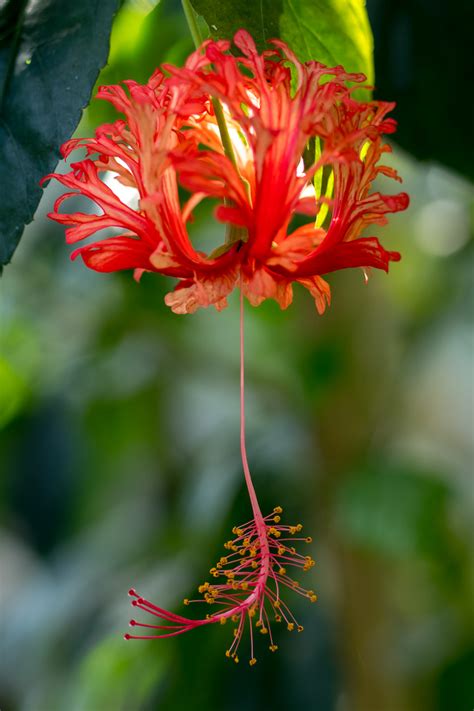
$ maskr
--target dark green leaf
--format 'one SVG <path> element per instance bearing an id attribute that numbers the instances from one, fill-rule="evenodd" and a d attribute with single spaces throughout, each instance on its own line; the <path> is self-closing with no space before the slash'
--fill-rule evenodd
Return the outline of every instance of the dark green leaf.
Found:
<path id="1" fill-rule="evenodd" d="M 0 166 L 0 266 L 9 262 L 26 224 L 31 221 L 41 196 L 40 179 L 54 168 L 59 158 L 58 150 L 61 144 L 71 136 L 80 119 L 82 110 L 87 103 L 99 71 L 107 59 L 109 37 L 112 20 L 119 0 L 0 0 L 0 147 L 2 159 Z"/>
<path id="2" fill-rule="evenodd" d="M 238 29 L 245 28 L 252 34 L 260 50 L 264 48 L 267 40 L 278 37 L 286 41 L 302 61 L 317 60 L 331 66 L 342 64 L 348 71 L 365 72 L 369 82 L 373 82 L 372 45 L 372 36 L 363 0 L 260 0 L 254 3 L 247 0 L 193 0 L 193 5 L 197 13 L 204 17 L 213 37 L 231 38 Z"/>

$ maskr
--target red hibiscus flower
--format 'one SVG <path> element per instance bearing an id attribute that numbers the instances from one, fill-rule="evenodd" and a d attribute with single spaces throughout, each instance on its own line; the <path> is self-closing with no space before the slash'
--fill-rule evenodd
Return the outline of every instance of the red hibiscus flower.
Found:
<path id="1" fill-rule="evenodd" d="M 395 131 L 395 122 L 386 116 L 394 104 L 354 100 L 352 87 L 365 80 L 365 76 L 346 73 L 342 67 L 329 68 L 316 62 L 301 63 L 281 41 L 273 40 L 273 48 L 259 55 L 249 34 L 240 30 L 233 39 L 242 56 L 230 55 L 228 41 L 206 42 L 189 57 L 184 68 L 165 66 L 166 75 L 157 70 L 145 87 L 129 80 L 122 86 L 101 87 L 97 97 L 110 101 L 126 118 L 98 128 L 93 139 L 72 139 L 62 147 L 65 158 L 75 149 L 84 148 L 87 158 L 72 164 L 70 174 L 49 174 L 71 190 L 57 200 L 50 218 L 68 226 L 65 239 L 74 244 L 106 228 L 119 228 L 121 234 L 95 240 L 73 251 L 72 258 L 80 255 L 88 267 L 104 272 L 134 268 L 137 279 L 146 270 L 177 278 L 180 282 L 164 300 L 177 313 L 191 313 L 201 306 L 225 307 L 227 295 L 240 283 L 251 305 L 272 297 L 285 309 L 292 301 L 292 282 L 299 282 L 311 291 L 320 314 L 330 300 L 330 289 L 322 275 L 347 267 L 388 269 L 389 262 L 401 259 L 399 253 L 386 251 L 375 236 L 365 234 L 368 226 L 386 224 L 386 214 L 407 208 L 407 194 L 385 195 L 371 190 L 373 180 L 380 174 L 399 179 L 394 169 L 377 164 L 382 154 L 390 150 L 382 135 Z M 215 216 L 228 225 L 226 243 L 208 255 L 194 248 L 187 227 L 194 209 L 205 197 L 219 201 Z M 64 200 L 78 194 L 85 196 L 98 206 L 100 214 L 58 211 Z M 224 150 L 212 99 L 220 102 L 232 148 Z M 134 189 L 139 204 L 135 210 L 122 199 L 116 184 Z M 186 201 L 181 200 L 178 184 L 191 193 Z"/>

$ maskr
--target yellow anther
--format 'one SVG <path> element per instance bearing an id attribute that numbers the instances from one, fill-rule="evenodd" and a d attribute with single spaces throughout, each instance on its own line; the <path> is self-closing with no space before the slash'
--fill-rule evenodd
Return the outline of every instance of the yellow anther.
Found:
<path id="1" fill-rule="evenodd" d="M 224 556 L 222 556 L 219 562 L 221 566 L 226 565 L 228 562 L 228 558 Z"/>
<path id="2" fill-rule="evenodd" d="M 313 540 L 312 537 L 309 536 L 305 538 L 305 542 L 308 543 L 312 543 Z"/>
<path id="3" fill-rule="evenodd" d="M 243 545 L 244 547 L 248 547 L 250 545 L 251 541 L 251 537 L 248 537 L 243 540 Z"/>
<path id="4" fill-rule="evenodd" d="M 185 598 L 183 601 L 184 605 L 186 605 L 186 606 L 190 604 L 190 603 L 189 599 Z"/>
<path id="5" fill-rule="evenodd" d="M 313 594 L 309 596 L 310 602 L 314 603 L 316 602 L 318 598 L 316 594 Z"/>
<path id="6" fill-rule="evenodd" d="M 280 567 L 278 573 L 281 575 L 285 575 L 286 573 L 286 569 L 284 567 Z"/>
<path id="7" fill-rule="evenodd" d="M 251 658 L 249 661 L 249 665 L 252 666 L 256 664 L 257 660 L 256 658 Z"/>
<path id="8" fill-rule="evenodd" d="M 288 631 L 293 631 L 295 626 L 294 623 L 288 623 L 287 626 Z"/>
<path id="9" fill-rule="evenodd" d="M 241 589 L 243 590 L 247 590 L 248 588 L 248 584 L 247 582 L 243 582 L 241 585 Z"/>
<path id="10" fill-rule="evenodd" d="M 303 527 L 302 524 L 298 523 L 296 526 L 297 533 L 301 531 Z"/>
<path id="11" fill-rule="evenodd" d="M 302 625 L 298 625 L 297 627 L 297 631 L 300 632 L 301 632 L 305 629 L 304 628 Z"/>
<path id="12" fill-rule="evenodd" d="M 234 638 L 235 637 L 239 636 L 238 635 L 238 628 L 234 628 L 233 631 Z"/>
<path id="13" fill-rule="evenodd" d="M 234 552 L 238 552 L 238 547 L 234 545 L 232 545 L 231 550 Z"/>
<path id="14" fill-rule="evenodd" d="M 280 623 L 282 619 L 281 615 L 277 614 L 274 619 L 275 619 L 275 622 Z"/>
<path id="15" fill-rule="evenodd" d="M 261 627 L 262 625 L 262 621 L 259 619 L 256 623 L 256 627 Z"/>
<path id="16" fill-rule="evenodd" d="M 273 605 L 275 608 L 279 608 L 280 606 L 280 600 L 278 599 L 276 599 L 273 604 Z"/>
<path id="17" fill-rule="evenodd" d="M 249 556 L 251 557 L 255 557 L 257 553 L 257 549 L 255 547 L 251 547 L 250 549 L 249 547 Z"/>
<path id="18" fill-rule="evenodd" d="M 262 626 L 261 630 L 260 628 L 260 633 L 262 634 L 266 634 L 268 633 L 268 629 L 264 626 Z"/>
<path id="19" fill-rule="evenodd" d="M 225 617 L 221 617 L 220 620 L 219 619 L 221 625 L 222 625 L 226 624 L 227 620 L 227 618 Z"/>
<path id="20" fill-rule="evenodd" d="M 231 657 L 231 653 L 230 650 L 226 650 L 225 655 L 228 659 L 229 658 Z"/>
<path id="21" fill-rule="evenodd" d="M 213 574 L 213 577 L 217 578 L 218 576 L 219 578 L 220 573 L 217 571 L 216 570 Z"/>
<path id="22" fill-rule="evenodd" d="M 281 517 L 279 516 L 274 516 L 273 521 L 273 522 L 278 524 L 281 520 Z"/>
<path id="23" fill-rule="evenodd" d="M 239 584 L 237 582 L 233 581 L 231 586 L 232 590 L 238 590 L 239 588 Z"/>
<path id="24" fill-rule="evenodd" d="M 282 546 L 281 545 L 278 549 L 278 555 L 283 555 L 285 552 L 285 548 Z"/>
<path id="25" fill-rule="evenodd" d="M 297 527 L 295 526 L 290 526 L 289 531 L 291 535 L 294 535 L 296 533 L 297 529 Z"/>
<path id="26" fill-rule="evenodd" d="M 227 578 L 231 580 L 235 578 L 235 573 L 232 571 L 226 571 L 225 574 L 227 577 Z"/>
<path id="27" fill-rule="evenodd" d="M 239 663 L 239 659 L 238 656 L 235 655 L 234 657 L 234 661 L 235 663 Z"/>
<path id="28" fill-rule="evenodd" d="M 236 614 L 235 614 L 231 616 L 231 620 L 234 622 L 238 622 L 239 618 L 240 617 Z"/>
<path id="29" fill-rule="evenodd" d="M 274 537 L 279 538 L 281 535 L 280 531 L 279 531 L 274 527 L 270 527 L 268 531 L 269 535 L 273 535 Z"/>
<path id="30" fill-rule="evenodd" d="M 290 547 L 290 549 L 289 549 L 292 554 L 296 554 L 296 548 L 294 547 Z"/>
<path id="31" fill-rule="evenodd" d="M 256 561 L 252 561 L 251 566 L 254 570 L 255 569 L 258 567 L 258 563 Z"/>
<path id="32" fill-rule="evenodd" d="M 249 617 L 254 617 L 256 613 L 256 612 L 255 608 L 250 608 L 248 612 Z"/>
<path id="33" fill-rule="evenodd" d="M 278 646 L 275 644 L 273 644 L 269 646 L 269 650 L 273 652 L 277 651 L 278 650 Z"/>
<path id="34" fill-rule="evenodd" d="M 278 506 L 276 507 L 274 507 L 273 512 L 277 514 L 281 514 L 283 510 L 282 507 Z"/>
<path id="35" fill-rule="evenodd" d="M 292 586 L 296 588 L 300 587 L 300 585 L 299 581 L 293 580 L 291 582 Z"/>

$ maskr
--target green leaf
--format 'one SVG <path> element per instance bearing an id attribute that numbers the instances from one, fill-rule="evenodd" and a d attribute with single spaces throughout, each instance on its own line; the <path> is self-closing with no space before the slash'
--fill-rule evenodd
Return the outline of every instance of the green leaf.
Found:
<path id="1" fill-rule="evenodd" d="M 82 109 L 86 106 L 99 71 L 106 61 L 112 20 L 118 4 L 118 0 L 7 0 L 0 7 L 0 195 L 0 266 L 9 262 L 26 224 L 31 221 L 42 194 L 38 181 L 54 168 L 59 158 L 59 146 L 71 136 L 80 119 Z"/>
<path id="2" fill-rule="evenodd" d="M 267 40 L 277 37 L 285 40 L 301 61 L 316 60 L 331 66 L 342 64 L 348 71 L 365 73 L 369 83 L 373 82 L 373 40 L 364 0 L 261 0 L 254 2 L 247 0 L 193 0 L 193 5 L 197 13 L 203 16 L 213 37 L 230 39 L 238 29 L 243 28 L 251 33 L 261 51 L 265 47 Z"/>
<path id="3" fill-rule="evenodd" d="M 302 61 L 315 60 L 331 66 L 342 64 L 347 71 L 365 73 L 370 84 L 374 78 L 372 57 L 373 51 L 373 40 L 364 0 L 283 0 L 284 11 L 280 21 L 281 36 L 294 50 Z"/>
<path id="4" fill-rule="evenodd" d="M 259 50 L 265 49 L 267 40 L 280 36 L 279 20 L 283 12 L 283 0 L 260 0 L 256 1 L 242 0 L 192 0 L 192 4 L 196 12 L 203 17 L 209 28 L 212 37 L 231 39 L 237 30 L 243 28 L 250 32 L 256 43 Z"/>

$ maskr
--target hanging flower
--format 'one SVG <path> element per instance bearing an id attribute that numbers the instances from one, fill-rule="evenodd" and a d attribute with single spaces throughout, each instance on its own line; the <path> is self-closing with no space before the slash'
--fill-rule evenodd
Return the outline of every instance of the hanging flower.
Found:
<path id="1" fill-rule="evenodd" d="M 253 516 L 251 522 L 233 529 L 234 538 L 226 543 L 227 553 L 210 572 L 217 582 L 201 584 L 202 601 L 214 606 L 209 614 L 195 620 L 163 609 L 131 590 L 132 605 L 155 618 L 153 622 L 130 621 L 131 627 L 155 630 L 149 634 L 126 634 L 127 640 L 174 636 L 211 623 L 235 622 L 234 638 L 226 654 L 238 662 L 238 648 L 248 622 L 251 666 L 255 663 L 254 636 L 256 629 L 268 636 L 270 651 L 278 649 L 272 636 L 271 622 L 285 622 L 289 630 L 302 630 L 282 596 L 287 587 L 315 602 L 318 596 L 288 575 L 287 568 L 311 569 L 315 561 L 297 551 L 292 541 L 311 541 L 295 535 L 302 527 L 281 524 L 280 506 L 268 516 L 262 516 L 248 465 L 245 442 L 243 298 L 255 306 L 270 297 L 285 308 L 291 303 L 293 283 L 300 283 L 310 291 L 321 314 L 330 300 L 330 289 L 323 276 L 339 269 L 356 267 L 388 270 L 389 263 L 400 259 L 399 253 L 388 251 L 365 229 L 386 224 L 386 214 L 407 208 L 407 194 L 385 195 L 371 189 L 378 174 L 400 180 L 394 169 L 378 164 L 382 155 L 391 150 L 382 137 L 395 131 L 395 122 L 387 116 L 394 104 L 355 101 L 352 90 L 366 80 L 362 74 L 348 74 L 341 66 L 330 68 L 316 62 L 300 63 L 284 43 L 273 39 L 272 48 L 260 55 L 250 35 L 241 29 L 233 40 L 241 56 L 229 54 L 229 41 L 207 41 L 189 57 L 183 69 L 169 66 L 155 72 L 145 87 L 129 80 L 122 86 L 100 87 L 98 97 L 111 102 L 124 118 L 98 128 L 93 139 L 73 139 L 62 146 L 65 159 L 76 149 L 85 150 L 86 157 L 72 164 L 70 174 L 50 174 L 69 190 L 58 198 L 49 217 L 67 226 L 65 239 L 72 244 L 96 236 L 73 252 L 72 259 L 80 255 L 87 266 L 102 273 L 133 268 L 137 280 L 147 271 L 178 279 L 177 286 L 164 299 L 175 313 L 184 314 L 213 304 L 220 311 L 235 287 L 240 288 L 241 418 L 241 458 Z M 217 201 L 216 218 L 226 225 L 225 243 L 208 254 L 194 248 L 188 228 L 196 208 L 205 199 Z M 93 202 L 101 212 L 59 212 L 65 200 L 80 195 Z M 118 229 L 120 233 L 97 239 L 100 230 Z M 130 190 L 138 203 L 134 207 L 121 194 Z"/>
<path id="2" fill-rule="evenodd" d="M 386 214 L 407 208 L 407 194 L 385 195 L 371 190 L 373 180 L 380 174 L 399 180 L 394 169 L 378 164 L 382 154 L 390 150 L 382 135 L 395 131 L 395 120 L 386 117 L 393 103 L 355 101 L 352 89 L 365 80 L 362 74 L 348 74 L 341 66 L 330 68 L 316 62 L 300 63 L 284 43 L 273 39 L 273 48 L 259 55 L 249 34 L 241 29 L 233 39 L 242 56 L 230 55 L 228 41 L 206 42 L 190 56 L 183 68 L 164 66 L 167 76 L 157 70 L 145 87 L 129 80 L 122 86 L 101 87 L 97 97 L 110 101 L 126 118 L 98 128 L 93 139 L 73 139 L 63 146 L 63 156 L 84 147 L 88 158 L 72 164 L 70 174 L 49 174 L 71 190 L 57 200 L 50 218 L 68 226 L 65 239 L 74 244 L 108 227 L 119 228 L 123 233 L 86 244 L 73 251 L 72 258 L 80 255 L 89 268 L 105 272 L 134 268 L 136 279 L 146 270 L 177 278 L 179 284 L 164 300 L 177 313 L 191 313 L 201 306 L 225 307 L 226 297 L 242 280 L 244 293 L 253 306 L 273 297 L 284 309 L 292 302 L 292 282 L 302 283 L 311 293 L 321 314 L 330 300 L 330 288 L 322 276 L 345 267 L 379 268 L 387 271 L 390 261 L 400 260 L 400 254 L 384 250 L 376 236 L 364 235 L 367 227 L 386 224 Z M 215 216 L 229 227 L 224 245 L 208 255 L 194 248 L 187 229 L 194 210 L 205 197 L 219 201 Z M 62 202 L 78 193 L 90 199 L 100 208 L 101 214 L 59 212 Z M 135 189 L 139 206 L 133 210 L 111 186 L 111 175 L 122 186 Z M 219 100 L 232 147 L 223 145 L 213 101 Z M 190 192 L 188 200 L 180 200 L 178 184 Z M 304 224 L 292 225 L 298 215 Z"/>

